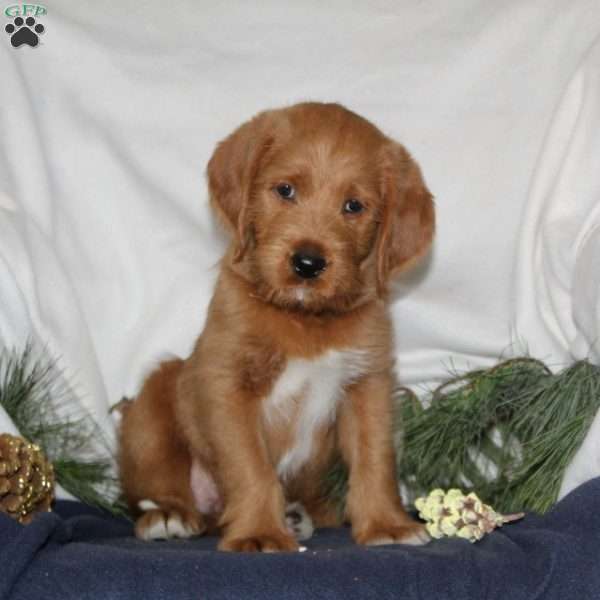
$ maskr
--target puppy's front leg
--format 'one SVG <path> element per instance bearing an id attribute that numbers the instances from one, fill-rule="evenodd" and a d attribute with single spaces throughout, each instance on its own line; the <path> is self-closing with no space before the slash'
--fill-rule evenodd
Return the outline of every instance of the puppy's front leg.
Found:
<path id="1" fill-rule="evenodd" d="M 285 522 L 285 502 L 283 492 L 274 468 L 269 458 L 261 432 L 259 400 L 231 395 L 216 410 L 222 414 L 214 415 L 215 422 L 219 424 L 219 431 L 213 442 L 218 466 L 219 476 L 224 495 L 225 506 L 220 522 L 224 534 L 219 544 L 219 550 L 238 551 L 293 551 L 298 549 L 298 544 L 288 531 Z"/>
<path id="2" fill-rule="evenodd" d="M 391 378 L 386 374 L 368 376 L 348 390 L 348 394 L 340 409 L 340 420 L 338 426 L 339 445 L 343 456 L 349 468 L 349 486 L 346 509 L 352 525 L 353 536 L 358 543 L 370 545 L 400 543 L 416 545 L 426 543 L 429 539 L 423 526 L 412 520 L 404 510 L 398 492 L 395 471 L 395 459 L 392 441 Z"/>

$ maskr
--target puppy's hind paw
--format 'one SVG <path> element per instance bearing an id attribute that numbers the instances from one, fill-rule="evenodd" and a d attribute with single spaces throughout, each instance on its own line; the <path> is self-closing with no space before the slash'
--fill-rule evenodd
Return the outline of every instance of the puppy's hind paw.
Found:
<path id="1" fill-rule="evenodd" d="M 137 520 L 135 526 L 135 534 L 138 539 L 145 540 L 162 540 L 176 538 L 188 538 L 202 534 L 205 528 L 203 523 L 197 518 L 190 516 L 185 516 L 175 510 L 166 510 L 156 507 L 145 511 Z"/>
<path id="2" fill-rule="evenodd" d="M 302 504 L 298 502 L 294 502 L 286 505 L 285 515 L 286 525 L 288 530 L 295 538 L 297 540 L 301 541 L 309 539 L 314 534 L 314 527 L 312 519 Z"/>

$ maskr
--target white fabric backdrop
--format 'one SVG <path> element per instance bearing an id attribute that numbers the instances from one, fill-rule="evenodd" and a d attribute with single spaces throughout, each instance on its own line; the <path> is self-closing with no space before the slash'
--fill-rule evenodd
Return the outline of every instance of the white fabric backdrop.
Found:
<path id="1" fill-rule="evenodd" d="M 20 347 L 31 334 L 61 360 L 81 401 L 112 435 L 107 409 L 124 394 L 134 394 L 148 368 L 165 352 L 186 356 L 202 326 L 223 244 L 208 211 L 204 167 L 216 142 L 258 110 L 308 99 L 341 102 L 369 118 L 408 147 L 421 164 L 437 203 L 439 231 L 429 263 L 399 285 L 394 310 L 399 375 L 404 383 L 419 387 L 444 379 L 451 365 L 457 368 L 489 366 L 501 357 L 528 351 L 558 368 L 584 355 L 600 361 L 600 217 L 599 78 L 600 4 L 595 0 L 503 0 L 327 2 L 308 1 L 222 2 L 111 2 L 77 3 L 62 0 L 46 3 L 48 14 L 38 19 L 47 28 L 38 47 L 11 47 L 7 33 L 0 45 L 0 347 Z M 563 486 L 600 473 L 599 420 Z M 0 429 L 11 427 L 0 414 Z"/>

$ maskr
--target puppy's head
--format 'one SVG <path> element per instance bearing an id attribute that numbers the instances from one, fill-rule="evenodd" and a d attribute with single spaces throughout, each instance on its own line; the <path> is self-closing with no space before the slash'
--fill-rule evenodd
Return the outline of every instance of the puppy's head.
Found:
<path id="1" fill-rule="evenodd" d="M 261 113 L 219 144 L 208 165 L 209 190 L 212 204 L 234 235 L 233 265 L 252 283 L 259 295 L 278 306 L 314 312 L 347 310 L 371 298 L 385 295 L 390 277 L 408 266 L 429 248 L 434 228 L 433 203 L 418 166 L 403 147 L 385 136 L 370 122 L 336 104 L 305 103 L 288 108 Z"/>

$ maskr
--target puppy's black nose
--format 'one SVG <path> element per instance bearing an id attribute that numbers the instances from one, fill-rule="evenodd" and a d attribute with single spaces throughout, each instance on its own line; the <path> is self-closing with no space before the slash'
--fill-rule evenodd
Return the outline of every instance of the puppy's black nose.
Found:
<path id="1" fill-rule="evenodd" d="M 319 254 L 306 252 L 297 252 L 291 257 L 291 262 L 294 272 L 300 277 L 304 279 L 310 279 L 315 278 L 326 268 L 326 260 L 321 256 Z"/>

